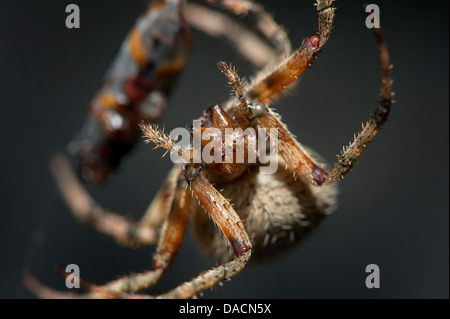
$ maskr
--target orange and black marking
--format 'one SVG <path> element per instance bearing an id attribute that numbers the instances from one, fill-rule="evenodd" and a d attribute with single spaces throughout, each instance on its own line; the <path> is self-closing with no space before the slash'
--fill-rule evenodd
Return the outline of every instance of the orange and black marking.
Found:
<path id="1" fill-rule="evenodd" d="M 71 151 L 79 161 L 80 172 L 84 180 L 99 184 L 103 184 L 120 163 L 122 159 L 133 147 L 140 137 L 139 123 L 143 121 L 154 123 L 162 116 L 167 98 L 178 76 L 187 64 L 191 49 L 191 37 L 182 13 L 184 0 L 161 0 L 154 1 L 139 19 L 123 42 L 115 58 L 109 67 L 99 91 L 89 105 L 89 117 L 81 132 L 71 144 Z"/>

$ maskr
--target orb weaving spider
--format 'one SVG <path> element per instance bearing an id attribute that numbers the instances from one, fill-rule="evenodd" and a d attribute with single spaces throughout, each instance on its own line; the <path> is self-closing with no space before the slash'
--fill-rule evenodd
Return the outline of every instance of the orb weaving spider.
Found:
<path id="1" fill-rule="evenodd" d="M 247 160 L 254 150 L 249 147 L 249 138 L 243 135 L 245 158 L 244 163 L 194 162 L 190 152 L 186 162 L 175 165 L 141 221 L 133 222 L 103 208 L 92 199 L 76 176 L 66 157 L 56 157 L 52 162 L 52 171 L 64 198 L 76 217 L 99 231 L 110 235 L 121 243 L 133 246 L 157 243 L 152 270 L 127 276 L 100 286 L 87 283 L 88 293 L 77 295 L 54 291 L 28 276 L 25 283 L 30 291 L 43 298 L 191 298 L 209 288 L 234 277 L 243 269 L 250 259 L 263 259 L 290 248 L 318 225 L 335 207 L 336 188 L 334 183 L 342 179 L 351 169 L 363 150 L 374 137 L 387 119 L 392 101 L 390 66 L 387 48 L 380 29 L 374 29 L 382 65 L 381 102 L 369 120 L 351 143 L 344 148 L 331 170 L 327 171 L 319 156 L 296 141 L 278 116 L 268 105 L 299 77 L 313 62 L 330 36 L 335 10 L 331 0 L 317 0 L 318 32 L 304 41 L 300 48 L 291 54 L 290 44 L 284 32 L 259 5 L 250 0 L 205 0 L 210 4 L 217 4 L 235 14 L 252 14 L 261 33 L 276 47 L 259 56 L 238 36 L 225 32 L 226 28 L 217 19 L 214 25 L 207 23 L 217 13 L 190 3 L 184 4 L 184 10 L 179 10 L 189 24 L 211 34 L 223 36 L 238 46 L 240 51 L 258 66 L 271 60 L 271 64 L 247 84 L 230 65 L 223 62 L 217 64 L 232 86 L 235 96 L 222 106 L 214 104 L 205 110 L 199 126 L 190 129 L 194 141 L 196 130 L 224 133 L 226 129 L 277 129 L 278 135 L 269 135 L 267 145 L 276 144 L 278 169 L 272 174 L 260 174 L 261 162 L 251 163 Z M 193 222 L 193 228 L 203 249 L 221 264 L 161 295 L 153 296 L 137 293 L 154 285 L 171 265 L 183 238 L 190 217 Z M 146 141 L 172 151 L 176 143 L 155 125 L 140 123 Z M 226 25 L 231 23 L 226 16 L 219 16 Z M 161 2 L 180 4 L 184 1 L 166 0 Z M 228 145 L 235 153 L 236 144 Z M 226 147 L 224 138 L 220 137 L 221 144 Z M 206 145 L 200 140 L 202 149 Z"/>

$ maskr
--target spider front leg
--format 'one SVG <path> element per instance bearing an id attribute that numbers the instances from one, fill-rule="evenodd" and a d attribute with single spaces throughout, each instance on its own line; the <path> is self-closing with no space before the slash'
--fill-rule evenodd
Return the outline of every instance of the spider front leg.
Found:
<path id="1" fill-rule="evenodd" d="M 318 185 L 326 183 L 334 183 L 343 178 L 350 170 L 365 148 L 373 139 L 387 119 L 392 101 L 391 81 L 390 73 L 391 67 L 387 47 L 380 29 L 374 29 L 379 48 L 382 69 L 381 102 L 370 120 L 363 126 L 363 130 L 357 135 L 352 143 L 344 149 L 331 171 L 327 172 L 313 161 L 307 153 L 287 130 L 283 123 L 279 119 L 270 109 L 258 119 L 259 125 L 265 128 L 277 128 L 279 133 L 279 139 L 277 140 L 280 156 L 285 160 L 287 165 L 295 172 L 304 177 L 306 177 L 312 182 Z"/>
<path id="2" fill-rule="evenodd" d="M 304 73 L 318 55 L 321 49 L 327 41 L 330 35 L 333 23 L 335 9 L 332 5 L 332 0 L 318 0 L 316 4 L 318 13 L 318 17 L 319 29 L 317 34 L 308 38 L 300 48 L 268 74 L 263 72 L 261 76 L 256 77 L 249 86 L 248 91 L 249 99 L 267 104 L 272 100 Z"/>
<path id="3" fill-rule="evenodd" d="M 278 115 L 268 108 L 264 114 L 257 118 L 258 126 L 267 130 L 276 129 L 277 131 L 277 136 L 268 135 L 272 143 L 276 143 L 279 154 L 291 171 L 305 178 L 314 184 L 321 185 L 325 182 L 326 172 L 318 163 L 316 163 L 308 153 L 288 130 Z"/>
<path id="4" fill-rule="evenodd" d="M 363 130 L 357 135 L 352 143 L 344 149 L 337 162 L 329 173 L 315 163 L 306 152 L 287 130 L 276 114 L 269 109 L 265 114 L 258 119 L 260 126 L 266 128 L 277 128 L 281 134 L 277 141 L 281 155 L 291 169 L 302 176 L 319 185 L 337 182 L 347 174 L 364 149 L 372 140 L 387 119 L 392 102 L 390 69 L 391 69 L 387 47 L 380 29 L 375 28 L 374 31 L 379 47 L 382 70 L 381 101 L 370 120 L 363 126 Z M 300 76 L 312 62 L 330 35 L 335 9 L 331 6 L 332 0 L 319 1 L 316 3 L 318 12 L 319 28 L 318 34 L 307 39 L 300 49 L 268 75 L 262 78 L 255 79 L 248 87 L 248 94 L 250 99 L 258 102 L 267 103 Z"/>

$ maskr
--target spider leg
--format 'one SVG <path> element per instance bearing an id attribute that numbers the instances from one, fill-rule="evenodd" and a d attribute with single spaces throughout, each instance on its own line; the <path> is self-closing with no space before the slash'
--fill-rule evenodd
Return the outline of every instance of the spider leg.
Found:
<path id="1" fill-rule="evenodd" d="M 187 224 L 190 209 L 191 197 L 185 177 L 180 174 L 177 183 L 170 212 L 166 220 L 158 246 L 157 251 L 153 259 L 153 270 L 148 271 L 141 273 L 129 275 L 101 286 L 84 283 L 84 285 L 90 292 L 78 295 L 56 291 L 38 282 L 34 277 L 26 276 L 24 282 L 29 291 L 33 292 L 37 296 L 41 298 L 122 298 L 129 293 L 134 293 L 152 286 L 158 281 L 170 265 L 174 258 L 182 241 Z"/>
<path id="2" fill-rule="evenodd" d="M 287 167 L 296 174 L 297 174 L 305 178 L 314 184 L 320 185 L 324 182 L 326 173 L 311 157 L 308 153 L 288 130 L 284 123 L 280 120 L 280 116 L 268 108 L 265 114 L 257 118 L 259 124 L 258 126 L 263 128 L 270 132 L 271 129 L 277 129 L 277 136 L 268 135 L 272 143 L 276 143 L 279 155 L 285 162 Z"/>
<path id="3" fill-rule="evenodd" d="M 187 224 L 191 203 L 191 197 L 186 180 L 183 174 L 179 174 L 175 193 L 169 215 L 163 228 L 162 235 L 159 242 L 156 255 L 153 260 L 153 269 L 162 269 L 166 270 L 169 266 L 174 258 L 183 238 Z"/>
<path id="4" fill-rule="evenodd" d="M 381 102 L 368 122 L 363 127 L 362 131 L 357 135 L 352 143 L 344 149 L 331 171 L 327 172 L 314 162 L 308 154 L 295 139 L 280 120 L 278 116 L 270 109 L 263 115 L 257 118 L 262 128 L 278 128 L 278 136 L 277 143 L 279 154 L 285 161 L 288 167 L 300 175 L 307 178 L 312 182 L 318 185 L 325 183 L 335 183 L 344 177 L 350 170 L 362 152 L 378 132 L 387 119 L 391 107 L 393 94 L 391 90 L 391 82 L 390 71 L 392 67 L 389 61 L 389 57 L 387 47 L 380 29 L 374 29 L 375 35 L 378 43 L 382 68 L 382 83 L 380 92 Z"/>
<path id="5" fill-rule="evenodd" d="M 390 64 L 387 46 L 380 28 L 373 28 L 378 45 L 382 69 L 382 78 L 380 94 L 381 102 L 368 122 L 364 124 L 362 130 L 347 147 L 345 147 L 334 166 L 327 176 L 327 183 L 333 183 L 338 181 L 343 178 L 350 170 L 365 148 L 372 140 L 379 131 L 382 125 L 385 123 L 390 112 L 393 94 L 391 90 L 392 78 L 391 80 L 390 72 L 392 65 Z"/>
<path id="6" fill-rule="evenodd" d="M 188 2 L 186 3 L 184 15 L 188 24 L 205 33 L 213 37 L 219 37 L 230 43 L 233 48 L 249 61 L 259 68 L 263 67 L 276 58 L 276 54 L 273 48 L 260 39 L 255 33 L 233 19 L 222 13 L 198 4 Z"/>
<path id="7" fill-rule="evenodd" d="M 185 282 L 172 290 L 158 296 L 139 295 L 131 294 L 121 294 L 120 297 L 125 298 L 163 298 L 167 299 L 182 298 L 190 298 L 219 283 L 230 279 L 239 273 L 246 266 L 251 254 L 251 244 L 242 222 L 239 217 L 230 204 L 211 184 L 200 172 L 189 182 L 190 188 L 197 199 L 199 203 L 215 222 L 230 243 L 236 255 L 235 259 L 222 265 L 213 268 L 192 279 L 191 281 Z"/>
<path id="8" fill-rule="evenodd" d="M 190 182 L 190 188 L 200 204 L 211 217 L 230 243 L 236 255 L 235 259 L 225 264 L 211 269 L 187 282 L 160 296 L 162 298 L 189 298 L 219 283 L 230 279 L 239 273 L 246 266 L 251 254 L 251 244 L 242 221 L 232 207 L 228 200 L 221 195 L 200 172 Z"/>
<path id="9" fill-rule="evenodd" d="M 225 280 L 231 279 L 242 270 L 250 258 L 251 252 L 251 243 L 241 220 L 230 204 L 211 184 L 194 166 L 185 168 L 184 174 L 188 180 L 189 188 L 197 199 L 200 205 L 212 218 L 230 243 L 236 255 L 235 259 L 221 266 L 213 268 L 189 281 L 158 297 L 159 298 L 189 298 Z M 175 254 L 169 253 L 167 258 L 165 246 L 169 242 L 169 247 L 168 252 L 173 251 L 173 247 L 170 249 L 171 242 L 177 242 L 171 236 L 181 241 L 181 231 L 177 232 L 172 235 L 168 235 L 166 230 L 161 239 L 157 254 L 154 259 L 154 270 L 166 269 Z M 144 135 L 148 138 L 147 142 L 153 142 L 159 147 L 170 149 L 174 143 L 169 137 L 159 130 L 156 125 L 141 125 Z M 187 182 L 179 176 L 177 187 L 177 191 L 174 197 L 174 202 L 187 203 L 186 193 L 188 193 L 187 188 L 184 194 L 185 200 L 177 200 L 183 186 Z M 182 216 L 187 216 L 187 205 L 180 205 L 180 212 L 176 214 L 177 218 L 172 218 L 173 207 L 167 221 L 182 219 Z M 154 296 L 147 296 L 128 294 L 120 294 L 119 297 L 124 298 L 154 298 Z M 186 214 L 182 213 L 186 208 Z M 168 226 L 164 229 L 170 229 Z"/>
<path id="10" fill-rule="evenodd" d="M 192 279 L 191 281 L 183 283 L 172 290 L 159 296 L 159 298 L 170 299 L 184 299 L 193 297 L 205 290 L 224 281 L 229 280 L 241 272 L 247 263 L 250 257 L 250 251 L 237 257 L 233 260 L 221 266 L 215 267 Z"/>
<path id="11" fill-rule="evenodd" d="M 101 232 L 111 236 L 116 239 L 119 243 L 132 246 L 136 246 L 156 243 L 159 237 L 159 225 L 154 225 L 150 228 L 148 224 L 141 224 L 128 220 L 122 216 L 107 210 L 97 203 L 89 194 L 85 188 L 76 176 L 68 159 L 62 155 L 58 155 L 51 159 L 50 168 L 59 189 L 65 201 L 75 217 L 82 222 Z"/>
<path id="12" fill-rule="evenodd" d="M 253 120 L 253 115 L 249 107 L 247 99 L 244 93 L 243 85 L 245 81 L 239 77 L 237 73 L 233 67 L 229 66 L 224 62 L 218 62 L 218 66 L 222 73 L 228 78 L 229 82 L 232 87 L 239 102 L 239 109 L 238 114 L 234 114 L 235 117 L 242 118 L 248 121 Z"/>
<path id="13" fill-rule="evenodd" d="M 328 39 L 331 32 L 334 16 L 334 9 L 332 6 L 332 0 L 317 0 L 316 4 L 318 12 L 318 18 L 319 26 L 317 34 L 308 38 L 298 50 L 280 64 L 270 73 L 262 73 L 263 75 L 253 80 L 249 87 L 248 92 L 250 99 L 266 104 L 268 103 L 305 72 L 305 71 L 312 63 L 319 53 L 321 49 Z"/>
<path id="14" fill-rule="evenodd" d="M 186 228 L 191 205 L 191 195 L 189 191 L 185 177 L 181 173 L 177 181 L 176 188 L 170 211 L 163 227 L 162 233 L 155 256 L 153 258 L 153 270 L 147 271 L 142 273 L 130 275 L 111 282 L 103 286 L 97 288 L 91 293 L 97 296 L 99 289 L 117 294 L 117 297 L 122 298 L 122 294 L 133 293 L 147 288 L 154 285 L 160 278 L 168 268 L 173 260 L 178 250 L 183 238 Z M 92 295 L 87 295 L 82 298 L 92 298 Z"/>
<path id="15" fill-rule="evenodd" d="M 139 226 L 153 228 L 160 227 L 163 223 L 170 211 L 170 206 L 172 202 L 175 191 L 177 180 L 177 178 L 181 172 L 182 168 L 181 164 L 175 164 L 170 171 L 163 185 L 158 192 L 147 209 L 143 216 L 139 222 Z"/>
<path id="16" fill-rule="evenodd" d="M 291 52 L 291 44 L 286 32 L 281 26 L 277 24 L 273 18 L 264 8 L 261 4 L 256 3 L 252 0 L 202 0 L 209 4 L 217 4 L 222 8 L 231 12 L 236 15 L 246 15 L 255 20 L 254 23 L 256 27 L 272 45 L 275 48 L 277 61 L 281 61 L 288 57 Z"/>
<path id="17" fill-rule="evenodd" d="M 41 299 L 72 299 L 77 296 L 71 293 L 61 292 L 44 285 L 39 282 L 36 278 L 32 276 L 27 274 L 22 280 L 24 285 L 29 292 Z"/>

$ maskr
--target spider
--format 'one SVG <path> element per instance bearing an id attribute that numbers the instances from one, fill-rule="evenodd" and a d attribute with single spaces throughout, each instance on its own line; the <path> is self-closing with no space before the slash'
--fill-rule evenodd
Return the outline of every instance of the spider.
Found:
<path id="1" fill-rule="evenodd" d="M 295 139 L 269 104 L 307 70 L 329 38 L 333 23 L 335 9 L 331 0 L 317 0 L 318 32 L 304 41 L 300 48 L 291 54 L 289 41 L 284 32 L 257 3 L 247 0 L 209 0 L 210 3 L 218 2 L 233 13 L 255 13 L 258 22 L 268 21 L 272 29 L 264 34 L 276 44 L 276 53 L 269 58 L 277 65 L 266 68 L 248 83 L 242 80 L 231 65 L 220 61 L 217 65 L 233 88 L 234 96 L 222 106 L 215 104 L 206 109 L 198 124 L 190 128 L 190 143 L 183 162 L 175 165 L 141 221 L 133 222 L 103 208 L 92 199 L 74 173 L 68 160 L 61 156 L 54 158 L 51 167 L 63 197 L 77 218 L 122 243 L 133 246 L 158 243 L 151 270 L 121 278 L 101 286 L 85 283 L 88 293 L 76 295 L 55 291 L 41 284 L 34 278 L 28 277 L 25 282 L 28 288 L 39 297 L 62 298 L 190 298 L 237 275 L 250 260 L 261 260 L 291 248 L 316 227 L 335 207 L 337 191 L 334 185 L 348 173 L 364 149 L 373 139 L 387 119 L 392 102 L 390 66 L 387 48 L 380 29 L 374 29 L 382 65 L 381 101 L 373 114 L 350 144 L 344 148 L 333 167 L 328 171 L 323 161 L 315 152 L 303 146 Z M 161 295 L 154 296 L 137 293 L 154 285 L 171 265 L 183 238 L 189 218 L 192 220 L 194 230 L 204 251 L 221 264 Z M 248 160 L 253 156 L 259 156 L 251 146 L 252 137 L 238 133 L 243 141 L 244 161 L 236 161 L 237 145 L 226 141 L 226 129 L 243 130 L 249 129 L 275 130 L 276 134 L 268 134 L 265 149 L 276 146 L 277 152 L 270 155 L 270 163 L 276 163 L 276 171 L 272 174 L 261 174 L 261 168 L 268 166 L 259 159 L 255 162 Z M 204 151 L 211 139 L 199 139 L 197 133 L 206 133 L 227 150 L 231 151 L 233 162 L 223 162 L 224 153 L 219 153 L 219 158 L 210 162 L 194 160 L 193 150 L 196 142 Z M 140 123 L 147 142 L 173 152 L 178 141 L 167 135 L 154 124 Z M 215 33 L 206 24 L 198 27 L 210 33 Z M 242 52 L 252 52 L 244 43 Z M 192 24 L 196 23 L 187 13 L 187 20 Z M 228 37 L 230 41 L 238 43 L 239 38 Z M 204 11 L 205 20 L 212 13 Z M 178 149 L 174 154 L 181 156 Z"/>

